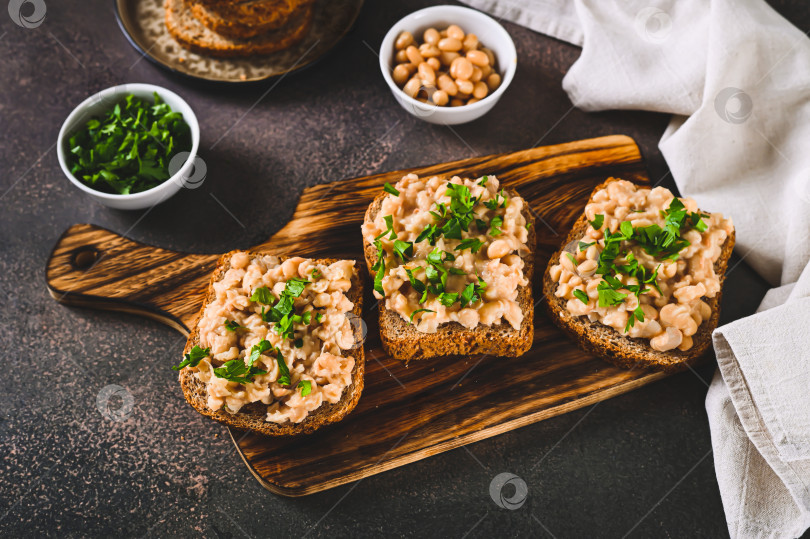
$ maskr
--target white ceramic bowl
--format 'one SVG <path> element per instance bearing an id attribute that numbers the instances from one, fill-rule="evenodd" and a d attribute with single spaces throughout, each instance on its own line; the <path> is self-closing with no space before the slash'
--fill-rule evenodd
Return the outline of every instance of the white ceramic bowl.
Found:
<path id="1" fill-rule="evenodd" d="M 397 22 L 388 32 L 382 42 L 379 57 L 381 71 L 396 100 L 407 111 L 421 120 L 435 124 L 455 125 L 470 122 L 486 114 L 498 101 L 514 77 L 517 64 L 516 50 L 513 42 L 507 31 L 497 22 L 485 14 L 473 9 L 458 6 L 442 5 L 427 8 L 414 12 Z M 502 83 L 493 93 L 475 103 L 458 107 L 438 106 L 428 103 L 423 103 L 406 95 L 396 84 L 392 77 L 396 38 L 401 32 L 406 30 L 412 33 L 417 41 L 421 42 L 423 31 L 430 27 L 440 29 L 445 28 L 451 24 L 457 24 L 467 33 L 475 33 L 483 45 L 492 50 L 496 57 L 498 70 L 502 78 Z"/>
<path id="2" fill-rule="evenodd" d="M 67 178 L 78 188 L 95 200 L 107 206 L 118 209 L 133 210 L 148 208 L 167 200 L 185 186 L 196 187 L 188 181 L 192 175 L 200 138 L 200 130 L 196 116 L 188 104 L 179 96 L 170 90 L 150 84 L 130 83 L 106 89 L 90 97 L 77 106 L 67 118 L 61 128 L 58 136 L 57 149 L 59 163 Z M 129 94 L 152 101 L 154 91 L 176 112 L 180 112 L 191 130 L 192 146 L 188 156 L 174 175 L 163 183 L 146 191 L 126 195 L 105 193 L 91 188 L 73 176 L 67 164 L 66 156 L 69 150 L 66 146 L 66 141 L 92 117 L 101 115 L 112 108 L 118 102 Z"/>

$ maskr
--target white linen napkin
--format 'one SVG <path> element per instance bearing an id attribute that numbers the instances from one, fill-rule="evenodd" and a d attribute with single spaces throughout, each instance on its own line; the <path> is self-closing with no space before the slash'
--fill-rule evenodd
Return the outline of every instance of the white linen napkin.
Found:
<path id="1" fill-rule="evenodd" d="M 775 287 L 762 302 L 758 313 L 717 329 L 713 337 L 719 368 L 705 400 L 711 429 L 716 472 L 731 537 L 796 537 L 810 526 L 810 245 L 810 39 L 760 0 L 575 0 L 463 0 L 471 6 L 583 47 L 582 54 L 562 82 L 573 103 L 584 110 L 641 109 L 674 114 L 659 145 L 681 194 L 695 198 L 701 208 L 732 216 L 737 230 L 737 253 Z"/>

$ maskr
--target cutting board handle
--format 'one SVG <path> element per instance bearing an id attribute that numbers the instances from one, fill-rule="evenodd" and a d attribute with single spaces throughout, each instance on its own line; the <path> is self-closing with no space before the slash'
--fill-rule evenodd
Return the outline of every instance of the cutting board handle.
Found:
<path id="1" fill-rule="evenodd" d="M 159 320 L 186 334 L 196 315 L 208 283 L 208 279 L 215 266 L 218 255 L 191 255 L 159 248 L 133 241 L 103 228 L 87 224 L 76 224 L 64 232 L 53 249 L 46 268 L 46 280 L 49 292 L 58 301 L 65 304 L 133 313 Z"/>

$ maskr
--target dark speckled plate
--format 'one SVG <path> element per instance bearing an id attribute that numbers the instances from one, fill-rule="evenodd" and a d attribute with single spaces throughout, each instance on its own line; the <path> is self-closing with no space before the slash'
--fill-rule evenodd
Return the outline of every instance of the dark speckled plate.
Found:
<path id="1" fill-rule="evenodd" d="M 248 82 L 268 79 L 301 69 L 311 64 L 328 52 L 348 33 L 355 21 L 363 4 L 363 0 L 317 0 L 315 4 L 315 16 L 308 36 L 298 44 L 288 49 L 267 55 L 236 59 L 213 58 L 193 53 L 181 47 L 171 36 L 165 26 L 163 0 L 115 0 L 117 19 L 122 30 L 132 45 L 153 62 L 172 71 L 196 78 L 212 81 L 231 82 Z"/>

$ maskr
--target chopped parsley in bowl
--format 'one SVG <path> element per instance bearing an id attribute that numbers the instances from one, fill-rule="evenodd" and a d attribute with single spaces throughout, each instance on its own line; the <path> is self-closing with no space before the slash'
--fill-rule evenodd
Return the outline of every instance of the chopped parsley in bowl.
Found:
<path id="1" fill-rule="evenodd" d="M 72 175 L 92 189 L 108 193 L 124 195 L 142 192 L 154 188 L 170 178 L 169 164 L 174 156 L 181 152 L 189 152 L 192 147 L 191 131 L 181 112 L 175 111 L 154 91 L 154 103 L 130 93 L 102 115 L 91 119 L 77 132 L 68 139 L 67 164 Z"/>
<path id="2" fill-rule="evenodd" d="M 205 177 L 205 163 L 197 156 L 200 140 L 200 128 L 195 113 L 184 99 L 172 91 L 155 85 L 140 83 L 128 83 L 106 89 L 87 98 L 70 113 L 63 124 L 58 135 L 57 152 L 60 166 L 69 181 L 92 199 L 111 208 L 134 210 L 152 207 L 165 201 L 185 187 L 198 188 Z"/>

